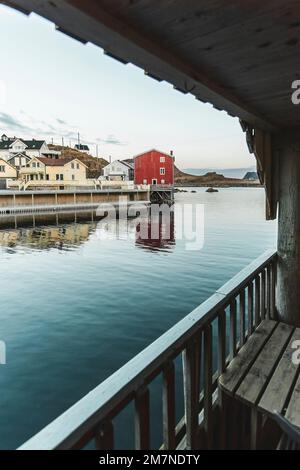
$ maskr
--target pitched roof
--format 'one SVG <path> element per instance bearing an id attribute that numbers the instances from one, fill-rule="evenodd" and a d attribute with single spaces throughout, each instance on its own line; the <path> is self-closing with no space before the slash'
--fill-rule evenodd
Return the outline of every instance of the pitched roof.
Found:
<path id="1" fill-rule="evenodd" d="M 37 159 L 38 160 L 47 166 L 63 166 L 67 163 L 75 159 L 71 158 L 63 158 L 55 159 L 47 157 L 36 157 Z"/>
<path id="2" fill-rule="evenodd" d="M 87 167 L 81 160 L 71 157 L 60 158 L 56 159 L 57 158 L 40 157 L 36 157 L 38 160 L 47 166 L 63 166 L 73 161 L 77 161 L 86 167 Z"/>
<path id="3" fill-rule="evenodd" d="M 40 150 L 42 146 L 45 142 L 44 140 L 34 140 L 36 139 L 29 140 L 25 140 L 20 138 L 14 137 L 8 137 L 7 140 L 0 140 L 0 150 L 2 150 L 9 149 L 12 144 L 17 140 L 19 140 L 25 144 L 27 150 Z"/>
<path id="4" fill-rule="evenodd" d="M 19 152 L 21 153 L 17 153 L 10 156 L 7 160 L 8 161 L 9 161 L 15 158 L 16 157 L 21 157 L 25 158 L 29 160 L 32 158 L 29 156 L 24 152 Z"/>
<path id="5" fill-rule="evenodd" d="M 88 145 L 82 144 L 75 144 L 75 148 L 78 150 L 82 150 L 89 151 L 89 149 Z"/>
<path id="6" fill-rule="evenodd" d="M 151 152 L 155 152 L 159 154 L 160 154 L 173 158 L 173 156 L 165 152 L 160 151 L 154 148 L 148 150 L 138 154 L 133 157 L 133 159 L 134 159 L 141 156 Z"/>
<path id="7" fill-rule="evenodd" d="M 133 159 L 129 159 L 119 160 L 124 164 L 126 164 L 129 168 L 134 169 L 134 159 L 132 158 Z"/>

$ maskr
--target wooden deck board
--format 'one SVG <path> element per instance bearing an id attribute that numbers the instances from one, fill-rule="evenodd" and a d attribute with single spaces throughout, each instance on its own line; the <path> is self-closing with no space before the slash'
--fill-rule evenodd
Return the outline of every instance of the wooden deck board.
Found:
<path id="1" fill-rule="evenodd" d="M 300 330 L 298 327 L 294 332 L 288 345 L 284 352 L 280 361 L 258 405 L 259 409 L 262 411 L 266 411 L 272 414 L 275 410 L 282 414 L 288 396 L 294 384 L 299 367 L 292 362 L 292 355 L 295 350 L 291 347 L 295 340 L 300 340 Z"/>
<path id="2" fill-rule="evenodd" d="M 224 374 L 222 374 L 219 380 L 219 384 L 225 392 L 233 395 L 246 374 L 264 345 L 278 324 L 272 320 L 264 320 L 258 327 L 255 332 L 251 335 L 249 339 L 241 349 L 236 357 L 232 360 Z"/>
<path id="3" fill-rule="evenodd" d="M 294 425 L 300 427 L 300 376 L 299 376 L 294 389 L 290 400 L 289 403 L 286 414 L 286 418 Z"/>
<path id="4" fill-rule="evenodd" d="M 236 397 L 252 405 L 256 405 L 262 394 L 269 378 L 274 370 L 279 359 L 285 350 L 287 344 L 294 330 L 292 326 L 283 323 L 279 323 L 277 327 L 265 345 L 243 380 L 236 393 Z"/>

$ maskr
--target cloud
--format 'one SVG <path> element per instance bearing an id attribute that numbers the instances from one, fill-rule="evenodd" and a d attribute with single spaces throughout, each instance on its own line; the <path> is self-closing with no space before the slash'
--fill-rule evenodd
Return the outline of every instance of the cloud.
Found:
<path id="1" fill-rule="evenodd" d="M 7 113 L 0 112 L 0 126 L 4 127 L 5 131 L 8 135 L 12 134 L 25 138 L 29 138 L 34 137 L 38 139 L 45 139 L 50 141 L 53 137 L 55 142 L 60 142 L 61 137 L 67 140 L 76 141 L 78 140 L 78 133 L 76 127 L 59 118 L 55 118 L 50 122 L 46 122 L 42 120 L 38 120 L 28 114 L 24 110 L 20 110 L 19 116 L 14 115 Z M 97 138 L 94 140 L 86 139 L 84 135 L 80 134 L 81 142 L 92 146 L 97 143 L 101 145 L 107 145 L 122 146 L 127 145 L 127 142 L 122 141 L 112 134 L 107 135 L 106 138 Z"/>
<path id="2" fill-rule="evenodd" d="M 56 118 L 56 120 L 59 124 L 63 125 L 67 125 L 66 121 L 63 120 L 59 118 Z"/>
<path id="3" fill-rule="evenodd" d="M 122 141 L 115 137 L 114 135 L 110 134 L 105 139 L 99 138 L 96 139 L 96 140 L 98 143 L 114 145 L 121 146 L 127 145 L 127 142 Z"/>
<path id="4" fill-rule="evenodd" d="M 25 125 L 18 120 L 18 119 L 7 113 L 0 112 L 0 123 L 6 127 L 8 127 L 12 130 L 14 131 L 25 132 L 31 132 L 31 128 Z"/>

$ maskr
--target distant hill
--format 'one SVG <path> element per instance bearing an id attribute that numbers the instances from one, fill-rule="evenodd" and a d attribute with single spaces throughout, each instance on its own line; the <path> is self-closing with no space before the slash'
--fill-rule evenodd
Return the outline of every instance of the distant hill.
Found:
<path id="1" fill-rule="evenodd" d="M 246 173 L 243 179 L 246 180 L 258 180 L 258 176 L 257 172 L 253 171 L 250 171 Z"/>
<path id="2" fill-rule="evenodd" d="M 88 168 L 87 173 L 87 178 L 98 178 L 102 173 L 103 167 L 107 165 L 108 161 L 102 158 L 98 158 L 80 151 L 76 149 L 66 146 L 64 147 L 59 145 L 55 145 L 49 144 L 48 147 L 52 150 L 56 150 L 61 152 L 61 157 L 64 158 L 69 157 L 76 158 L 86 164 Z"/>
<path id="3" fill-rule="evenodd" d="M 174 176 L 175 178 L 175 184 L 182 185 L 189 185 L 216 186 L 257 186 L 259 185 L 257 181 L 241 179 L 242 178 L 229 178 L 225 176 L 214 171 L 212 172 L 208 172 L 203 175 L 192 175 L 184 172 L 180 170 L 175 166 Z"/>
<path id="4" fill-rule="evenodd" d="M 244 168 L 219 169 L 207 168 L 190 168 L 182 170 L 185 172 L 185 173 L 200 176 L 210 172 L 216 172 L 217 174 L 221 174 L 229 178 L 238 178 L 242 179 L 247 172 L 255 172 L 256 170 L 255 166 L 252 167 Z"/>

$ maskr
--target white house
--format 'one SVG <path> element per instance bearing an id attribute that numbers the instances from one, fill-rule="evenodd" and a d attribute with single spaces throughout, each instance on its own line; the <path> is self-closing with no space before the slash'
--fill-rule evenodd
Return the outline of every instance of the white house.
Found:
<path id="1" fill-rule="evenodd" d="M 121 160 L 115 160 L 103 168 L 103 175 L 106 180 L 113 181 L 132 181 L 134 178 L 134 165 L 131 161 Z"/>
<path id="2" fill-rule="evenodd" d="M 77 150 L 78 150 L 85 153 L 89 153 L 90 151 L 89 146 L 85 144 L 81 144 L 81 143 L 79 144 L 75 144 L 74 148 Z"/>
<path id="3" fill-rule="evenodd" d="M 3 134 L 0 139 L 0 158 L 1 158 L 7 161 L 14 155 L 21 154 L 25 154 L 31 158 L 38 157 L 44 154 L 50 152 L 46 142 L 43 140 L 36 140 L 34 139 L 30 140 L 26 140 L 15 137 L 9 137 Z"/>

